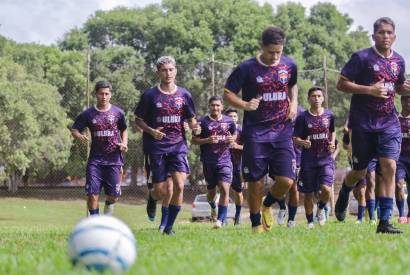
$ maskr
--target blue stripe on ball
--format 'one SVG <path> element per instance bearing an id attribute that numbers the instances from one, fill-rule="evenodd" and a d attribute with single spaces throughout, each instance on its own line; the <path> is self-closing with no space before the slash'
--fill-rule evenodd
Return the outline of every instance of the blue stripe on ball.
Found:
<path id="1" fill-rule="evenodd" d="M 82 251 L 79 252 L 77 257 L 73 259 L 72 260 L 73 264 L 79 262 L 79 258 L 90 255 L 91 254 L 101 254 L 108 257 L 109 258 L 111 258 L 110 255 L 109 251 L 99 248 L 92 248 L 90 249 L 86 249 Z M 102 271 L 109 266 L 108 265 L 99 263 L 94 263 L 90 264 L 85 265 L 87 268 L 91 267 L 97 269 L 95 270 Z M 128 269 L 128 265 L 125 260 L 120 257 L 121 256 L 115 256 L 117 257 L 113 258 L 121 267 L 124 271 Z M 104 269 L 100 270 L 100 268 Z"/>

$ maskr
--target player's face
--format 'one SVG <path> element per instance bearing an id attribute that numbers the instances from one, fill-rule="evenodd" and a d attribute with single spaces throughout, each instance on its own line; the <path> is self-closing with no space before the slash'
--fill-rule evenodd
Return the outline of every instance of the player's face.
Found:
<path id="1" fill-rule="evenodd" d="M 323 103 L 324 99 L 324 97 L 322 91 L 318 90 L 312 92 L 308 99 L 311 106 L 312 107 L 321 107 Z"/>
<path id="2" fill-rule="evenodd" d="M 174 83 L 177 72 L 177 70 L 173 64 L 171 63 L 162 64 L 158 71 L 159 76 L 162 84 L 170 84 Z"/>
<path id="3" fill-rule="evenodd" d="M 109 88 L 101 88 L 96 91 L 97 105 L 98 106 L 104 106 L 109 105 L 112 94 Z"/>
<path id="4" fill-rule="evenodd" d="M 284 45 L 282 44 L 271 44 L 267 45 L 263 45 L 261 46 L 262 52 L 261 57 L 263 62 L 268 65 L 271 65 L 279 63 L 283 50 Z"/>
<path id="5" fill-rule="evenodd" d="M 396 38 L 396 35 L 393 26 L 389 24 L 386 24 L 382 23 L 377 30 L 372 36 L 373 39 L 375 43 L 376 48 L 381 51 L 388 50 L 390 49 Z"/>
<path id="6" fill-rule="evenodd" d="M 227 114 L 230 118 L 231 117 L 235 124 L 238 122 L 238 116 L 236 112 L 231 112 Z"/>
<path id="7" fill-rule="evenodd" d="M 404 112 L 409 113 L 410 113 L 410 97 L 406 97 L 405 99 L 401 100 L 402 108 Z"/>
<path id="8" fill-rule="evenodd" d="M 215 101 L 211 101 L 209 105 L 210 113 L 212 117 L 219 117 L 221 114 L 223 109 L 223 105 L 221 101 L 217 100 L 213 100 Z"/>

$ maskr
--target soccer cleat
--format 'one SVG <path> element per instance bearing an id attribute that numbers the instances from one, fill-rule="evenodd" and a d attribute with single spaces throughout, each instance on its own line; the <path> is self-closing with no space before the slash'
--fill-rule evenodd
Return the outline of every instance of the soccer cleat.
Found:
<path id="1" fill-rule="evenodd" d="M 163 235 L 174 236 L 175 234 L 175 232 L 171 229 L 173 228 L 165 228 L 163 232 Z"/>
<path id="2" fill-rule="evenodd" d="M 324 210 L 325 209 L 318 209 L 317 215 L 318 217 L 318 222 L 320 226 L 324 226 L 326 222 L 326 214 Z"/>
<path id="3" fill-rule="evenodd" d="M 161 226 L 160 224 L 159 228 L 159 232 L 162 233 L 164 232 L 165 226 Z"/>
<path id="4" fill-rule="evenodd" d="M 362 220 L 356 220 L 356 222 L 354 223 L 358 224 L 362 224 Z"/>
<path id="5" fill-rule="evenodd" d="M 152 198 L 151 194 L 150 192 L 148 197 L 146 209 L 148 217 L 148 218 L 150 221 L 154 221 L 155 219 L 156 211 L 157 201 Z"/>
<path id="6" fill-rule="evenodd" d="M 211 208 L 211 216 L 210 218 L 211 222 L 216 222 L 217 218 L 217 213 L 216 208 Z"/>
<path id="7" fill-rule="evenodd" d="M 260 234 L 266 232 L 266 229 L 261 225 L 257 225 L 259 226 L 252 227 L 252 232 L 255 234 Z"/>
<path id="8" fill-rule="evenodd" d="M 272 229 L 273 223 L 273 219 L 271 209 L 271 207 L 268 207 L 262 206 L 262 220 L 261 218 L 263 227 L 266 231 L 270 231 Z"/>
<path id="9" fill-rule="evenodd" d="M 293 220 L 289 220 L 287 224 L 287 227 L 290 228 L 294 228 L 296 226 L 296 222 Z"/>
<path id="10" fill-rule="evenodd" d="M 398 221 L 399 224 L 403 224 L 407 223 L 407 217 L 400 217 L 399 216 Z"/>
<path id="11" fill-rule="evenodd" d="M 310 223 L 308 223 L 307 228 L 309 229 L 313 229 L 314 227 L 314 223 L 312 222 Z"/>
<path id="12" fill-rule="evenodd" d="M 335 207 L 335 215 L 338 221 L 344 221 L 346 217 L 347 208 L 349 199 L 349 196 L 345 196 L 340 193 L 339 192 L 339 196 L 336 202 Z"/>
<path id="13" fill-rule="evenodd" d="M 283 225 L 285 223 L 286 213 L 287 215 L 287 210 L 285 209 L 279 209 L 277 217 L 277 222 L 279 225 Z"/>
<path id="14" fill-rule="evenodd" d="M 222 221 L 218 220 L 217 220 L 214 225 L 213 228 L 216 229 L 220 229 L 222 227 L 223 223 Z"/>
<path id="15" fill-rule="evenodd" d="M 389 234 L 399 234 L 403 233 L 401 230 L 395 227 L 387 221 L 380 221 L 377 227 L 376 233 Z"/>

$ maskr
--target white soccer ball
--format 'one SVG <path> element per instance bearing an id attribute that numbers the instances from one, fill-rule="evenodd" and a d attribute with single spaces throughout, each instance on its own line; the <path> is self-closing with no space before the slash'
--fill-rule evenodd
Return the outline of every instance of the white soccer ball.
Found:
<path id="1" fill-rule="evenodd" d="M 94 215 L 87 218 L 83 219 L 76 225 L 69 238 L 69 255 L 73 265 L 80 265 L 92 270 L 103 271 L 110 270 L 114 272 L 122 272 L 128 270 L 135 261 L 137 253 L 137 245 L 133 234 L 126 224 L 114 217 L 103 215 Z"/>

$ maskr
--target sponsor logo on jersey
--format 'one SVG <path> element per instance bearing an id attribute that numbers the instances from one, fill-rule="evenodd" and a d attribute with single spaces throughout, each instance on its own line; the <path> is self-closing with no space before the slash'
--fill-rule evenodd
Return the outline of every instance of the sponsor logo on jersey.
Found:
<path id="1" fill-rule="evenodd" d="M 107 117 L 107 120 L 109 124 L 114 124 L 115 120 L 115 116 L 113 114 L 109 114 Z"/>
<path id="2" fill-rule="evenodd" d="M 329 122 L 328 118 L 323 118 L 322 121 L 322 123 L 324 127 L 328 127 L 329 123 Z"/>
<path id="3" fill-rule="evenodd" d="M 224 129 L 224 131 L 228 129 L 228 123 L 221 123 L 221 127 L 223 131 Z"/>
<path id="4" fill-rule="evenodd" d="M 289 74 L 287 70 L 283 70 L 283 69 L 278 71 L 278 76 L 279 80 L 282 84 L 286 84 L 288 82 Z"/>
<path id="5" fill-rule="evenodd" d="M 181 119 L 179 115 L 172 115 L 170 116 L 161 116 L 156 118 L 158 119 L 156 119 L 158 123 L 163 123 L 167 124 L 174 123 L 180 123 L 181 121 Z"/>
<path id="6" fill-rule="evenodd" d="M 185 100 L 181 97 L 176 97 L 174 100 L 174 104 L 177 109 L 181 109 L 183 105 L 184 101 Z"/>
<path id="7" fill-rule="evenodd" d="M 398 75 L 399 68 L 397 63 L 396 62 L 392 62 L 391 64 L 390 62 L 391 71 L 395 77 L 396 76 Z"/>
<path id="8" fill-rule="evenodd" d="M 263 101 L 267 102 L 278 101 L 286 100 L 287 98 L 287 93 L 285 92 L 272 92 L 268 93 L 263 93 L 262 97 Z"/>
<path id="9" fill-rule="evenodd" d="M 110 137 L 114 136 L 114 131 L 112 130 L 101 130 L 103 131 L 98 131 L 94 132 L 94 136 L 97 137 Z"/>

